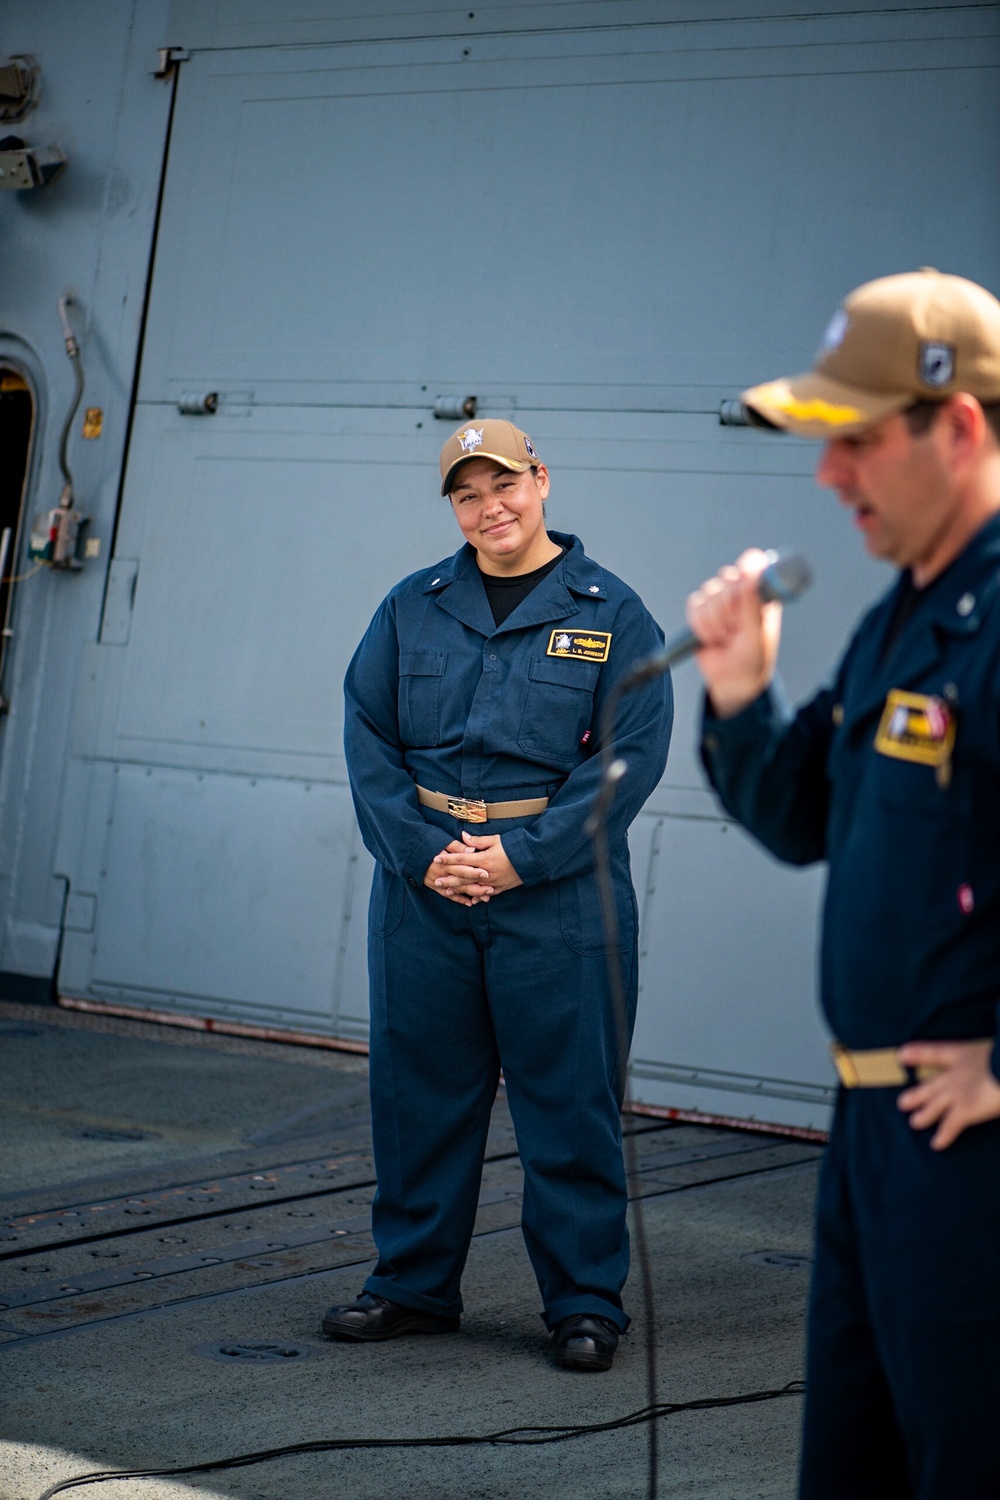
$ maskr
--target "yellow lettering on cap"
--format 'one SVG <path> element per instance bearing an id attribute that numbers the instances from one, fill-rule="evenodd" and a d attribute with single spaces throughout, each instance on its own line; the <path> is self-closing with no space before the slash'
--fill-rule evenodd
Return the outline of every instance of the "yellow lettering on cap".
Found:
<path id="1" fill-rule="evenodd" d="M 802 422 L 817 422 L 835 426 L 867 420 L 865 413 L 853 407 L 836 405 L 819 398 L 805 400 L 795 397 L 791 392 L 778 387 L 761 387 L 754 394 L 754 403 L 761 406 L 770 406 Z"/>

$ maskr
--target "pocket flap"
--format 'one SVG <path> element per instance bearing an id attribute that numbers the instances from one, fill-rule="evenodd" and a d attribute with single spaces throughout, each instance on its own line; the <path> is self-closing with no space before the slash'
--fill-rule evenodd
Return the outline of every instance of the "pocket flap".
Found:
<path id="1" fill-rule="evenodd" d="M 425 650 L 400 652 L 399 670 L 400 676 L 416 676 L 439 677 L 445 674 L 449 653 Z"/>
<path id="2" fill-rule="evenodd" d="M 528 674 L 530 680 L 581 690 L 592 694 L 596 687 L 600 670 L 600 664 L 574 658 L 569 659 L 544 657 L 530 660 Z"/>

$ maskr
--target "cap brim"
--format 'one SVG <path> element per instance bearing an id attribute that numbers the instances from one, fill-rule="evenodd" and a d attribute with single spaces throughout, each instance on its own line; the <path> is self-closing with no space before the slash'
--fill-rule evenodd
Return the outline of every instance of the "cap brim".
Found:
<path id="1" fill-rule="evenodd" d="M 487 459 L 492 460 L 508 470 L 514 472 L 524 472 L 533 466 L 531 461 L 516 461 L 494 453 L 478 449 L 472 453 L 464 454 L 451 465 L 445 474 L 442 484 L 441 493 L 443 497 L 449 493 L 453 477 L 457 471 L 463 464 L 476 459 Z"/>
<path id="2" fill-rule="evenodd" d="M 911 391 L 889 395 L 847 385 L 815 372 L 807 372 L 752 387 L 741 394 L 741 399 L 745 406 L 778 427 L 804 437 L 824 439 L 857 434 L 873 424 L 901 410 L 915 399 Z"/>

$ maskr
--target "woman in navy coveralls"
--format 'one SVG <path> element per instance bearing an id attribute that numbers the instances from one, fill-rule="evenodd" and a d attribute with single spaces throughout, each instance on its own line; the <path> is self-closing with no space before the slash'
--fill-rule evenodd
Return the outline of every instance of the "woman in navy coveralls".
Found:
<path id="1" fill-rule="evenodd" d="M 381 1339 L 405 1332 L 444 1332 L 459 1326 L 461 1277 L 473 1230 L 486 1138 L 501 1066 L 525 1175 L 522 1228 L 559 1364 L 606 1370 L 628 1320 L 620 1299 L 628 1268 L 627 1203 L 621 1144 L 619 1048 L 630 1041 L 637 989 L 637 923 L 625 833 L 664 770 L 672 720 L 670 679 L 655 680 L 624 700 L 616 740 L 627 766 L 609 826 L 628 1036 L 620 1037 L 609 989 L 590 842 L 583 827 L 600 780 L 598 728 L 603 701 L 619 675 L 662 643 L 662 633 L 634 592 L 587 556 L 578 538 L 545 531 L 543 507 L 550 481 L 528 438 L 509 422 L 485 421 L 455 433 L 442 450 L 442 479 L 466 542 L 454 556 L 406 578 L 382 601 L 346 677 L 346 755 L 359 824 L 376 864 L 370 907 L 371 1097 L 377 1182 L 372 1227 L 380 1258 L 357 1303 L 328 1312 L 323 1331 L 337 1338 Z"/>

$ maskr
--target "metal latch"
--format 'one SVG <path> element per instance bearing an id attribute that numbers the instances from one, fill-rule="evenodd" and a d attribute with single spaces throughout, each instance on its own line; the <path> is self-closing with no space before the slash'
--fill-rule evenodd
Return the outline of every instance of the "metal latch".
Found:
<path id="1" fill-rule="evenodd" d="M 9 136 L 0 140 L 0 189 L 22 190 L 45 186 L 66 163 L 65 154 L 57 147 L 29 147 L 19 137 Z"/>
<path id="2" fill-rule="evenodd" d="M 219 393 L 215 391 L 204 392 L 200 391 L 189 391 L 181 394 L 177 403 L 179 412 L 184 415 L 213 415 L 218 411 L 219 403 Z"/>
<path id="3" fill-rule="evenodd" d="M 40 69 L 34 59 L 26 54 L 10 57 L 0 68 L 0 121 L 13 122 L 22 119 L 36 102 Z"/>
<path id="4" fill-rule="evenodd" d="M 435 418 L 442 420 L 456 421 L 465 418 L 471 420 L 476 416 L 478 405 L 478 398 L 472 394 L 464 397 L 451 395 L 440 395 L 435 398 L 433 410 Z"/>
<path id="5" fill-rule="evenodd" d="M 177 47 L 163 47 L 158 49 L 158 63 L 153 73 L 154 77 L 167 80 L 172 78 L 179 63 L 189 61 L 192 55 L 189 50 Z"/>

